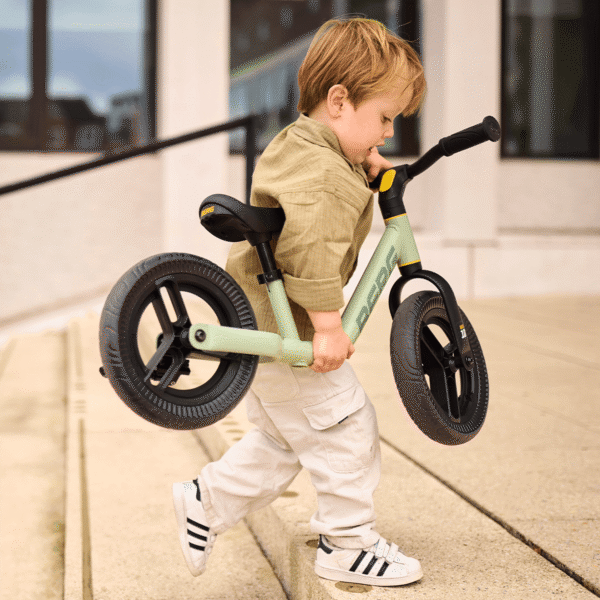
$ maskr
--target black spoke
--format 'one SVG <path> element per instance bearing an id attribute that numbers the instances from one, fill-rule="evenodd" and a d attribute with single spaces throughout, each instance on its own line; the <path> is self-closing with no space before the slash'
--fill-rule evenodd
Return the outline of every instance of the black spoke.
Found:
<path id="1" fill-rule="evenodd" d="M 449 373 L 446 377 L 447 402 L 448 404 L 448 413 L 449 417 L 454 419 L 455 421 L 460 422 L 460 412 L 456 381 L 456 373 Z"/>
<path id="2" fill-rule="evenodd" d="M 173 325 L 168 314 L 168 312 L 163 299 L 159 291 L 157 291 L 152 299 L 152 304 L 162 330 L 165 337 L 173 336 L 174 332 Z"/>
<path id="3" fill-rule="evenodd" d="M 187 358 L 199 360 L 218 361 L 225 360 L 229 361 L 240 362 L 244 355 L 237 353 L 224 352 L 214 351 L 198 350 L 194 350 L 188 354 Z"/>
<path id="4" fill-rule="evenodd" d="M 191 326 L 191 322 L 177 282 L 175 280 L 171 280 L 165 283 L 165 288 L 166 288 L 176 314 L 176 325 L 180 327 L 187 327 Z"/>
<path id="5" fill-rule="evenodd" d="M 448 382 L 445 373 L 442 369 L 437 368 L 431 371 L 425 371 L 429 375 L 431 392 L 433 396 L 441 405 L 448 404 L 449 395 Z"/>
<path id="6" fill-rule="evenodd" d="M 433 363 L 437 363 L 438 366 L 443 369 L 444 367 L 445 350 L 431 330 L 427 326 L 423 326 L 421 333 L 421 345 L 423 356 L 423 362 L 428 361 L 432 367 Z"/>
<path id="7" fill-rule="evenodd" d="M 451 342 L 443 346 L 435 335 L 425 323 L 421 330 L 421 349 L 424 372 L 429 378 L 429 384 L 432 395 L 453 421 L 460 422 L 461 416 L 461 400 L 465 400 L 463 390 L 459 399 L 456 377 L 461 375 L 459 370 L 451 366 L 455 360 L 453 356 L 457 348 L 455 343 Z M 445 335 L 450 336 L 450 332 L 444 331 Z"/>
<path id="8" fill-rule="evenodd" d="M 448 356 L 450 356 L 458 349 L 455 343 L 451 342 L 450 343 L 446 345 L 443 349 L 444 353 Z"/>

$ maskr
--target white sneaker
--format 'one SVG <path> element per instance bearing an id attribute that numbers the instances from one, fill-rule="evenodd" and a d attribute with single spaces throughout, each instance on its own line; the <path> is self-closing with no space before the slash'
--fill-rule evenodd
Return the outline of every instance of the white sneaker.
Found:
<path id="1" fill-rule="evenodd" d="M 323 578 L 337 581 L 379 586 L 396 586 L 408 584 L 419 580 L 422 576 L 422 569 L 418 560 L 403 555 L 396 544 L 389 544 L 384 538 L 380 538 L 378 542 L 368 549 L 342 549 L 332 546 L 324 536 L 320 536 L 315 565 L 315 573 Z"/>
<path id="2" fill-rule="evenodd" d="M 198 480 L 196 480 L 173 484 L 173 498 L 180 543 L 189 570 L 195 576 L 202 574 L 205 570 L 208 558 L 217 535 L 212 533 L 207 521 L 204 509 L 202 505 Z"/>

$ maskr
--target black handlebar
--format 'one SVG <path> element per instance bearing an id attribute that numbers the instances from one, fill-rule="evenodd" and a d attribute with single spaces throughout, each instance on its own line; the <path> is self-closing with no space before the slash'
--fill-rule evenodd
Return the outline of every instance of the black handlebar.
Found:
<path id="1" fill-rule="evenodd" d="M 441 139 L 437 145 L 433 147 L 414 163 L 407 166 L 407 174 L 410 180 L 427 169 L 443 156 L 449 156 L 487 141 L 491 141 L 495 142 L 500 139 L 501 129 L 497 120 L 493 116 L 488 116 L 480 123 Z M 379 189 L 384 172 L 378 175 L 376 179 L 369 183 L 369 187 L 373 189 Z"/>
<path id="2" fill-rule="evenodd" d="M 456 153 L 475 146 L 486 141 L 497 141 L 500 137 L 500 125 L 494 117 L 488 116 L 481 123 L 463 130 L 441 139 L 439 143 L 445 156 L 450 156 Z"/>

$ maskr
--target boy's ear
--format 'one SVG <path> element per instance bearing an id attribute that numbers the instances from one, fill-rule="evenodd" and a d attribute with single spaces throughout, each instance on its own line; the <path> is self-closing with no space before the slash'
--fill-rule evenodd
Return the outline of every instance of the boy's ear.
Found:
<path id="1" fill-rule="evenodd" d="M 348 102 L 348 92 L 346 87 L 341 84 L 336 84 L 329 89 L 327 99 L 327 108 L 330 115 L 333 119 L 338 116 L 345 102 Z"/>

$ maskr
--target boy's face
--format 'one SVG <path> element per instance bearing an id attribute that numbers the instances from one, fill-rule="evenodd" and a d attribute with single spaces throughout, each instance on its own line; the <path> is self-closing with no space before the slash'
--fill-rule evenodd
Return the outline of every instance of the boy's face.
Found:
<path id="1" fill-rule="evenodd" d="M 337 115 L 330 122 L 330 126 L 338 138 L 343 154 L 354 164 L 361 164 L 366 160 L 374 146 L 383 146 L 385 140 L 394 136 L 393 123 L 394 119 L 405 110 L 412 98 L 412 85 L 405 89 L 405 82 L 389 91 L 373 97 L 361 103 L 356 108 L 348 101 L 347 94 L 343 97 L 345 90 L 341 85 L 342 91 L 337 106 L 338 110 Z"/>

